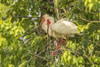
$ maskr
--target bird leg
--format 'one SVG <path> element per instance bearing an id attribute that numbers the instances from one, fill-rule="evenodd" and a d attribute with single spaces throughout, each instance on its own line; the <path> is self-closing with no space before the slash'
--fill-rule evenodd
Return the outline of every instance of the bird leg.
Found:
<path id="1" fill-rule="evenodd" d="M 57 44 L 56 50 L 51 53 L 52 56 L 55 56 L 56 55 L 56 51 L 60 48 L 58 47 L 59 45 L 58 40 L 56 40 Z M 60 42 L 60 37 L 59 40 Z"/>
<path id="2" fill-rule="evenodd" d="M 59 45 L 58 40 L 56 40 L 57 44 L 56 51 L 59 47 L 58 48 Z M 59 38 L 59 40 L 60 40 L 60 39 Z"/>
<path id="3" fill-rule="evenodd" d="M 59 40 L 56 40 L 57 44 L 56 50 L 60 49 L 59 48 L 59 43 L 57 42 L 61 42 L 61 41 L 60 37 Z"/>
<path id="4" fill-rule="evenodd" d="M 66 42 L 64 47 L 66 48 L 67 42 L 68 42 L 68 38 L 66 34 Z"/>
<path id="5" fill-rule="evenodd" d="M 58 47 L 60 47 L 61 46 L 63 42 L 63 37 L 62 40 L 59 45 Z"/>
<path id="6" fill-rule="evenodd" d="M 61 46 L 63 42 L 63 37 L 61 42 L 60 38 L 59 37 L 59 40 L 60 44 L 58 43 L 58 39 L 57 41 L 57 45 L 56 50 L 58 50 L 60 46 Z"/>
<path id="7" fill-rule="evenodd" d="M 51 53 L 52 56 L 56 55 L 56 53 L 59 48 L 62 44 L 63 42 L 63 37 L 61 42 L 60 38 L 59 37 L 60 44 L 58 43 L 58 39 L 57 41 L 57 45 L 56 50 Z"/>

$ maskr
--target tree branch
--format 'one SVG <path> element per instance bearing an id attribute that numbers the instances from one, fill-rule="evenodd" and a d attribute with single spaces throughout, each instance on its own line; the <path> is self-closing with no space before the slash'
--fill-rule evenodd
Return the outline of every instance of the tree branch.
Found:
<path id="1" fill-rule="evenodd" d="M 80 16 L 79 17 L 79 18 L 87 22 L 100 22 L 100 21 L 94 21 L 88 20 Z"/>
<path id="2" fill-rule="evenodd" d="M 95 14 L 99 14 L 98 13 L 90 12 L 84 10 L 78 7 L 75 7 L 79 10 L 87 13 Z"/>

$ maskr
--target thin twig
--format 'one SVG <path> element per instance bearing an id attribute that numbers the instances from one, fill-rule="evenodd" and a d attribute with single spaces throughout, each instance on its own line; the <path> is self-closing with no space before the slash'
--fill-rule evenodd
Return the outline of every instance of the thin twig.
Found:
<path id="1" fill-rule="evenodd" d="M 94 21 L 88 20 L 80 16 L 79 17 L 79 18 L 87 22 L 100 22 L 100 21 Z"/>
<path id="2" fill-rule="evenodd" d="M 97 13 L 86 11 L 78 7 L 75 7 L 79 10 L 87 13 L 95 14 L 99 14 Z"/>
<path id="3" fill-rule="evenodd" d="M 43 57 L 38 55 L 39 54 L 34 54 L 30 52 L 29 54 L 31 54 L 44 60 L 49 61 L 49 60 Z"/>

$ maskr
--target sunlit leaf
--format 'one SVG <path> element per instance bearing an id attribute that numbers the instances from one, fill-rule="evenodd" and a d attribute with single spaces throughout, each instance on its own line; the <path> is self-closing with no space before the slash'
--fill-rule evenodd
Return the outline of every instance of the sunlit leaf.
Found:
<path id="1" fill-rule="evenodd" d="M 92 2 L 88 4 L 89 6 L 89 10 L 90 12 L 94 4 Z"/>
<path id="2" fill-rule="evenodd" d="M 55 0 L 55 5 L 58 9 L 59 4 L 59 0 Z"/>
<path id="3" fill-rule="evenodd" d="M 9 67 L 16 67 L 12 64 L 9 64 Z"/>

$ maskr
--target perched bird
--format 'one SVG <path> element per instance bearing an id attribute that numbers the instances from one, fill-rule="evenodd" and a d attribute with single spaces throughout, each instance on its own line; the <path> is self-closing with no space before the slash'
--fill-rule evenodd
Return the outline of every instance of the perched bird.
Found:
<path id="1" fill-rule="evenodd" d="M 63 38 L 66 38 L 66 44 L 65 44 L 65 47 L 66 47 L 68 41 L 68 37 L 74 37 L 75 34 L 80 34 L 78 33 L 77 26 L 73 23 L 66 20 L 64 19 L 61 19 L 57 21 L 56 23 L 54 23 L 54 18 L 49 16 L 48 14 L 46 14 L 42 17 L 42 20 L 41 22 L 40 25 L 42 25 L 42 27 L 45 32 L 48 33 L 51 36 L 55 37 L 56 39 L 58 39 L 57 41 L 57 47 L 56 47 L 56 50 L 53 53 L 51 53 L 51 55 L 55 55 L 55 53 L 59 48 L 62 45 L 63 42 Z M 60 40 L 60 38 L 62 38 L 62 40 Z M 60 41 L 60 43 L 58 43 Z M 48 32 L 47 31 L 48 30 Z M 59 38 L 59 39 L 58 38 Z"/>

